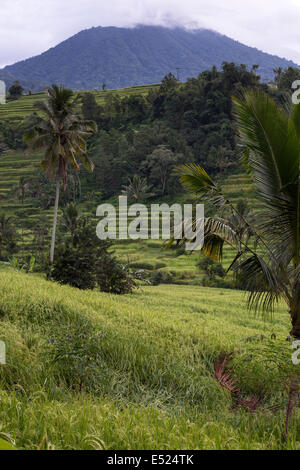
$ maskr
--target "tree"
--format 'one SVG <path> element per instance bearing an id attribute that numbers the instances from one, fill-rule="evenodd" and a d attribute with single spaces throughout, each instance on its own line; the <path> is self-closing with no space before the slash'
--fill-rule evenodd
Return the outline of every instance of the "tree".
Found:
<path id="1" fill-rule="evenodd" d="M 82 96 L 82 113 L 85 119 L 90 120 L 99 121 L 101 114 L 102 109 L 97 103 L 95 97 L 92 93 L 84 93 Z"/>
<path id="2" fill-rule="evenodd" d="M 174 90 L 178 85 L 178 82 L 175 76 L 170 72 L 170 73 L 165 76 L 162 81 L 160 87 L 160 92 L 165 93 L 167 93 Z"/>
<path id="3" fill-rule="evenodd" d="M 300 79 L 300 71 L 298 68 L 292 67 L 291 66 L 284 70 L 283 70 L 279 67 L 278 69 L 274 69 L 275 77 L 275 83 L 280 91 L 284 91 L 291 92 L 293 82 Z"/>
<path id="4" fill-rule="evenodd" d="M 79 222 L 80 224 L 81 217 L 79 211 L 77 207 L 74 203 L 69 203 L 62 211 L 62 225 L 66 230 L 72 234 L 75 233 L 73 232 L 77 229 Z"/>
<path id="5" fill-rule="evenodd" d="M 30 186 L 29 182 L 26 181 L 26 178 L 22 177 L 21 177 L 18 184 L 13 190 L 13 194 L 17 196 L 17 197 L 21 199 L 22 205 L 24 204 L 24 200 L 26 195 L 29 191 Z"/>
<path id="6" fill-rule="evenodd" d="M 213 259 L 222 260 L 223 244 L 228 244 L 236 250 L 236 255 L 230 267 L 235 273 L 242 287 L 249 292 L 249 306 L 263 311 L 272 310 L 279 298 L 285 301 L 289 310 L 292 326 L 291 335 L 300 339 L 300 176 L 299 172 L 300 156 L 300 105 L 294 106 L 289 113 L 275 104 L 276 103 L 261 91 L 246 91 L 243 99 L 234 99 L 234 113 L 239 131 L 241 144 L 245 149 L 244 160 L 252 177 L 257 196 L 264 208 L 256 221 L 250 221 L 247 212 L 237 208 L 223 195 L 221 189 L 216 185 L 203 168 L 198 165 L 187 165 L 181 168 L 180 177 L 182 184 L 191 192 L 214 204 L 217 209 L 228 210 L 229 215 L 225 217 L 205 218 L 204 223 L 205 237 L 203 252 Z"/>
<path id="7" fill-rule="evenodd" d="M 148 198 L 152 196 L 153 195 L 150 191 L 152 187 L 147 184 L 147 179 L 141 177 L 137 175 L 134 175 L 132 179 L 130 178 L 128 179 L 128 183 L 125 187 L 124 185 L 123 188 L 122 193 L 126 195 L 130 198 L 134 200 L 135 202 L 139 203 Z"/>
<path id="8" fill-rule="evenodd" d="M 143 164 L 142 168 L 149 173 L 150 180 L 152 181 L 154 185 L 161 184 L 161 194 L 164 195 L 165 194 L 167 182 L 171 172 L 177 164 L 182 163 L 184 158 L 182 154 L 175 154 L 164 145 L 159 145 L 147 158 Z"/>
<path id="9" fill-rule="evenodd" d="M 13 251 L 16 245 L 15 241 L 16 235 L 16 230 L 13 224 L 13 218 L 5 215 L 4 213 L 0 213 L 0 260 L 3 254 L 3 249 L 5 248 L 9 253 Z"/>
<path id="10" fill-rule="evenodd" d="M 11 87 L 10 86 L 9 91 L 10 98 L 15 100 L 19 98 L 23 95 L 24 90 L 19 81 L 15 81 Z"/>
<path id="11" fill-rule="evenodd" d="M 17 196 L 19 198 L 21 198 L 22 205 L 24 205 L 25 196 L 26 196 L 29 191 L 30 186 L 29 184 L 24 177 L 20 177 L 18 185 L 13 189 L 13 194 Z M 22 247 L 22 258 L 24 258 L 24 227 L 23 229 L 24 223 L 24 213 L 22 213 L 21 220 L 22 225 L 21 229 Z"/>
<path id="12" fill-rule="evenodd" d="M 131 293 L 136 284 L 127 267 L 120 264 L 109 250 L 111 246 L 111 241 L 107 240 L 99 240 L 96 235 L 94 224 L 90 223 L 88 219 L 81 217 L 72 233 L 67 236 L 63 244 L 59 245 L 58 247 L 52 275 L 54 279 L 63 284 L 68 284 L 81 289 L 92 289 L 97 287 L 102 291 L 117 294 Z"/>
<path id="13" fill-rule="evenodd" d="M 53 264 L 58 209 L 59 201 L 60 187 L 62 180 L 65 188 L 67 179 L 68 165 L 71 164 L 77 172 L 80 168 L 80 165 L 76 158 L 79 158 L 89 170 L 93 171 L 93 165 L 87 156 L 87 148 L 86 139 L 96 132 L 96 124 L 92 121 L 86 121 L 77 113 L 78 97 L 74 97 L 73 91 L 65 88 L 62 86 L 53 85 L 48 91 L 48 99 L 36 103 L 36 108 L 43 113 L 46 117 L 33 116 L 31 128 L 25 132 L 24 137 L 25 142 L 30 144 L 34 149 L 44 149 L 44 159 L 41 164 L 43 170 L 51 177 L 56 178 L 56 193 L 53 222 L 50 256 L 50 264 Z"/>

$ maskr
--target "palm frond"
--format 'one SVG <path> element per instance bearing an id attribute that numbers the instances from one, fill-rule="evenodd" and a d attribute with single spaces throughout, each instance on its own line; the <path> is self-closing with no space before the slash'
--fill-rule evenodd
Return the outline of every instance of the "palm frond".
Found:
<path id="1" fill-rule="evenodd" d="M 244 95 L 243 101 L 233 97 L 234 106 L 233 111 L 238 125 L 241 143 L 248 149 L 248 164 L 251 168 L 253 172 L 254 181 L 258 189 L 259 195 L 266 201 L 288 184 L 294 181 L 299 171 L 299 166 L 300 144 L 295 127 L 289 118 L 288 114 L 276 105 L 274 101 L 267 95 L 259 91 L 247 91 Z"/>
<path id="2" fill-rule="evenodd" d="M 255 309 L 255 311 L 259 310 L 272 312 L 275 304 L 279 301 L 280 297 L 286 293 L 286 288 L 279 269 L 277 269 L 273 266 L 268 265 L 262 257 L 255 253 L 251 256 L 241 261 L 237 257 L 236 262 L 232 264 L 232 268 L 236 273 L 239 284 L 244 290 L 249 291 L 248 303 L 249 307 Z"/>
<path id="3" fill-rule="evenodd" d="M 189 164 L 179 167 L 176 172 L 183 187 L 192 193 L 196 196 L 202 197 L 209 201 L 217 207 L 223 207 L 227 202 L 227 201 L 220 190 L 207 173 L 200 165 L 196 164 Z"/>

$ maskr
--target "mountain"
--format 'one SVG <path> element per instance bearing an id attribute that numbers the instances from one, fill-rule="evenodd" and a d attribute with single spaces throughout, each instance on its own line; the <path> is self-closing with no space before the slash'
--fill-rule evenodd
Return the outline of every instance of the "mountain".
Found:
<path id="1" fill-rule="evenodd" d="M 22 82 L 32 83 L 34 91 L 43 83 L 61 83 L 71 88 L 84 90 L 98 88 L 104 83 L 110 88 L 118 88 L 143 84 L 159 83 L 167 73 L 171 72 L 175 74 L 179 73 L 180 80 L 185 80 L 189 77 L 197 76 L 201 72 L 215 65 L 220 67 L 223 61 L 247 64 L 250 68 L 254 63 L 260 66 L 258 73 L 266 80 L 273 78 L 273 68 L 280 67 L 297 66 L 293 62 L 262 52 L 257 49 L 249 47 L 216 32 L 204 29 L 194 30 L 189 30 L 178 28 L 173 29 L 159 26 L 138 26 L 134 28 L 98 27 L 84 30 L 40 55 L 6 67 L 0 72 L 17 78 Z"/>
<path id="2" fill-rule="evenodd" d="M 17 80 L 19 80 L 27 93 L 29 90 L 34 91 L 40 91 L 46 88 L 47 86 L 48 80 L 44 83 L 38 82 L 29 78 L 29 79 L 22 77 L 24 78 L 19 78 L 19 77 L 10 73 L 3 69 L 4 70 L 0 70 L 0 80 L 4 81 L 6 85 L 6 87 L 7 91 L 9 87 Z"/>

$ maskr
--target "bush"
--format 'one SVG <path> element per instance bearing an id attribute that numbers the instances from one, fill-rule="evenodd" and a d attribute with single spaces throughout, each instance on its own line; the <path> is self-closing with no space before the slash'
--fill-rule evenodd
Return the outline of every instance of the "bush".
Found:
<path id="1" fill-rule="evenodd" d="M 155 268 L 158 269 L 160 269 L 166 267 L 167 265 L 167 264 L 162 262 L 158 262 L 155 264 Z"/>
<path id="2" fill-rule="evenodd" d="M 155 265 L 151 263 L 147 262 L 138 261 L 136 262 L 130 263 L 130 267 L 134 269 L 137 269 L 150 270 L 150 271 L 155 269 Z"/>
<path id="3" fill-rule="evenodd" d="M 205 287 L 223 288 L 226 289 L 233 289 L 235 288 L 235 284 L 234 281 L 228 280 L 229 281 L 225 281 L 224 279 L 213 278 L 208 276 L 204 276 L 202 280 L 202 285 Z"/>
<path id="4" fill-rule="evenodd" d="M 212 280 L 217 276 L 222 278 L 226 276 L 226 272 L 223 267 L 222 264 L 214 262 L 207 257 L 204 257 L 199 260 L 197 264 L 198 269 L 205 272 L 208 278 Z"/>
<path id="5" fill-rule="evenodd" d="M 58 247 L 55 258 L 55 262 L 51 273 L 51 277 L 58 282 L 82 289 L 92 289 L 97 287 L 103 291 L 118 294 L 130 293 L 136 285 L 127 267 L 119 263 L 113 255 L 108 250 L 111 245 L 110 241 L 99 240 L 95 233 L 95 228 L 91 225 L 87 219 L 82 219 L 73 233 L 67 237 L 64 243 Z"/>
<path id="6" fill-rule="evenodd" d="M 156 286 L 160 284 L 169 284 L 173 283 L 174 280 L 172 275 L 170 272 L 162 271 L 158 271 L 160 270 L 153 272 L 152 272 L 149 277 L 149 282 L 150 280 L 151 284 Z"/>
<path id="7" fill-rule="evenodd" d="M 128 266 L 120 263 L 108 253 L 107 253 L 102 257 L 101 262 L 97 267 L 97 284 L 101 291 L 116 294 L 124 294 L 131 293 L 136 285 Z"/>

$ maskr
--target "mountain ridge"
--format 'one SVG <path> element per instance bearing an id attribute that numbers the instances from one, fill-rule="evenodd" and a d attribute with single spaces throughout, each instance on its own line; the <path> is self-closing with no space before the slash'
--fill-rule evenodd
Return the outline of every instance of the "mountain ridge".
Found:
<path id="1" fill-rule="evenodd" d="M 0 76 L 15 77 L 22 82 L 32 84 L 33 91 L 38 91 L 47 84 L 56 83 L 61 83 L 73 89 L 84 90 L 100 88 L 105 82 L 108 88 L 120 88 L 144 84 L 159 83 L 167 73 L 179 74 L 180 81 L 195 76 L 214 65 L 220 68 L 223 61 L 232 62 L 239 64 L 243 63 L 250 67 L 257 63 L 260 67 L 258 71 L 264 81 L 273 79 L 273 69 L 277 67 L 285 68 L 289 66 L 298 67 L 294 62 L 261 51 L 257 49 L 243 44 L 213 30 L 201 29 L 188 30 L 183 28 L 170 28 L 159 26 L 139 25 L 133 28 L 103 27 L 95 27 L 83 30 L 39 55 L 24 60 L 0 70 Z"/>

